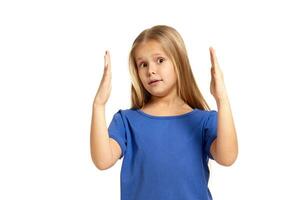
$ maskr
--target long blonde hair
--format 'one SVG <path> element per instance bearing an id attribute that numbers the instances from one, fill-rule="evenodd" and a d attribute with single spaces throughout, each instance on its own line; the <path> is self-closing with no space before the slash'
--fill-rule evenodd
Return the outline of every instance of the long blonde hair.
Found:
<path id="1" fill-rule="evenodd" d="M 189 61 L 187 54 L 186 48 L 183 40 L 177 30 L 172 27 L 164 25 L 157 25 L 150 28 L 146 29 L 140 33 L 133 43 L 129 55 L 129 70 L 131 78 L 132 83 L 131 88 L 131 109 L 139 109 L 143 107 L 151 98 L 151 94 L 144 88 L 140 79 L 138 75 L 136 62 L 135 61 L 135 51 L 138 45 L 146 42 L 152 40 L 156 41 L 160 43 L 162 48 L 167 55 L 171 60 L 173 65 L 175 66 L 175 70 L 177 77 L 177 90 L 179 97 L 191 107 L 196 108 L 203 110 L 210 110 L 210 109 L 199 89 L 194 78 Z"/>

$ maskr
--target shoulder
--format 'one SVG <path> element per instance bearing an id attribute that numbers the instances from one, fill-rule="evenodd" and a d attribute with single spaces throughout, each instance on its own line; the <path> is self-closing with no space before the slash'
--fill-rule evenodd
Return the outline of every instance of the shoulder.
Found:
<path id="1" fill-rule="evenodd" d="M 195 112 L 200 116 L 204 117 L 208 117 L 214 115 L 218 114 L 217 113 L 217 111 L 215 110 L 204 110 L 196 108 L 195 109 L 196 111 Z"/>
<path id="2" fill-rule="evenodd" d="M 204 125 L 205 126 L 209 124 L 213 121 L 216 121 L 217 119 L 217 111 L 215 110 L 206 110 L 198 109 L 198 107 L 195 111 L 195 113 L 193 117 L 193 120 L 200 124 Z"/>
<path id="3" fill-rule="evenodd" d="M 129 108 L 127 109 L 120 109 L 116 112 L 124 115 L 132 113 L 136 111 L 136 109 Z"/>
<path id="4" fill-rule="evenodd" d="M 123 118 L 127 117 L 126 118 L 133 116 L 136 111 L 136 109 L 131 109 L 132 108 L 128 109 L 118 109 L 114 114 L 114 116 L 118 116 Z"/>

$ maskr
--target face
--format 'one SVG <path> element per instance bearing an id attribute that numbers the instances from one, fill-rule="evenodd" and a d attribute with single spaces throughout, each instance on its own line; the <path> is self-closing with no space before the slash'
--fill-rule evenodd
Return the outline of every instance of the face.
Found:
<path id="1" fill-rule="evenodd" d="M 165 96 L 172 93 L 172 92 L 176 91 L 176 85 L 177 79 L 174 67 L 169 57 L 167 57 L 163 50 L 158 42 L 152 40 L 145 43 L 140 44 L 137 48 L 135 52 L 135 60 L 137 67 L 138 74 L 144 87 L 151 95 L 160 97 Z"/>

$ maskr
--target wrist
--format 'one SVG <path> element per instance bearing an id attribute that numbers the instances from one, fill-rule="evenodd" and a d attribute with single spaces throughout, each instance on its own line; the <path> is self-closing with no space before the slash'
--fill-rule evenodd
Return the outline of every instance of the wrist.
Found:
<path id="1" fill-rule="evenodd" d="M 101 104 L 93 103 L 93 109 L 97 109 L 97 110 L 101 109 L 104 110 L 105 108 L 105 104 Z"/>
<path id="2" fill-rule="evenodd" d="M 229 104 L 229 100 L 227 96 L 228 95 L 221 97 L 216 100 L 216 102 L 218 106 L 223 105 L 228 105 Z"/>

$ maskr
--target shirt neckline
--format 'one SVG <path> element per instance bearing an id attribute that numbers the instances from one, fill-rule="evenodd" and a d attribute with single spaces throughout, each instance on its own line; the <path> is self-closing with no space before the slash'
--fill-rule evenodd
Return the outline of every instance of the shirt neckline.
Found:
<path id="1" fill-rule="evenodd" d="M 140 109 L 136 109 L 137 112 L 147 117 L 155 119 L 175 119 L 187 116 L 192 114 L 198 109 L 196 108 L 191 111 L 183 114 L 170 116 L 159 116 L 151 115 L 146 113 Z"/>

